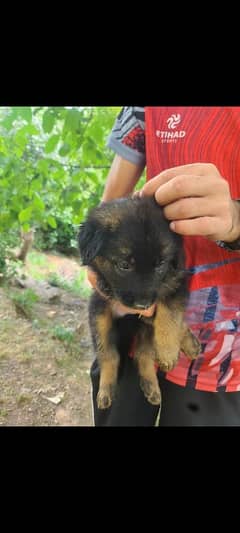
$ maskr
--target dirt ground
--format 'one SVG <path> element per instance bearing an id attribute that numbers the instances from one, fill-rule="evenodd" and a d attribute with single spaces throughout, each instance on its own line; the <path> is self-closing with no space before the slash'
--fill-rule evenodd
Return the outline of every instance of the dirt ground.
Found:
<path id="1" fill-rule="evenodd" d="M 92 416 L 89 369 L 93 358 L 87 318 L 87 299 L 77 297 L 64 290 L 60 289 L 60 299 L 51 303 L 35 302 L 30 320 L 22 314 L 11 299 L 6 289 L 0 287 L 0 426 L 93 426 Z M 69 279 L 80 269 L 76 261 L 48 254 L 49 265 L 53 265 L 55 272 Z M 61 327 L 67 334 L 65 339 Z"/>

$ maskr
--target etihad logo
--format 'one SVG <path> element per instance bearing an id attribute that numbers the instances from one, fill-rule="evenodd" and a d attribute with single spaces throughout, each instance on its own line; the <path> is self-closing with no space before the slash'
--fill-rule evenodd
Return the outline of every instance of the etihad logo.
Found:
<path id="1" fill-rule="evenodd" d="M 172 142 L 176 143 L 178 140 L 184 138 L 186 134 L 186 130 L 176 130 L 175 129 L 179 123 L 180 125 L 181 119 L 181 115 L 179 114 L 172 114 L 166 121 L 166 122 L 168 126 L 168 130 L 156 130 L 156 135 L 159 139 L 160 138 L 162 143 L 167 142 L 167 143 Z M 171 130 L 175 130 L 175 131 L 171 131 Z"/>
<path id="2" fill-rule="evenodd" d="M 175 129 L 178 124 L 180 123 L 181 119 L 181 115 L 179 114 L 172 114 L 171 117 L 168 118 L 166 122 L 168 123 L 168 128 L 171 129 Z"/>

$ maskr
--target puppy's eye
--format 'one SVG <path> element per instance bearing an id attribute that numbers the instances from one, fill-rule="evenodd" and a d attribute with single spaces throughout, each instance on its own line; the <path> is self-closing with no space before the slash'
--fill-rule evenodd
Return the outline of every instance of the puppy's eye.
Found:
<path id="1" fill-rule="evenodd" d="M 157 261 L 155 264 L 155 269 L 158 271 L 162 271 L 164 268 L 166 263 L 163 259 L 162 261 Z"/>

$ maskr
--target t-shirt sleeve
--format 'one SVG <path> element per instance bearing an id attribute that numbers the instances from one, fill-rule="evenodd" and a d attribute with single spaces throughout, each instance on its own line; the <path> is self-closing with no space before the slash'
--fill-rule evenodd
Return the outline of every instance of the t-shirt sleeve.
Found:
<path id="1" fill-rule="evenodd" d="M 135 164 L 145 165 L 146 160 L 145 153 L 145 122 L 144 107 L 123 107 L 116 120 L 111 133 L 107 141 L 107 146 L 113 150 L 116 153 L 125 159 Z"/>

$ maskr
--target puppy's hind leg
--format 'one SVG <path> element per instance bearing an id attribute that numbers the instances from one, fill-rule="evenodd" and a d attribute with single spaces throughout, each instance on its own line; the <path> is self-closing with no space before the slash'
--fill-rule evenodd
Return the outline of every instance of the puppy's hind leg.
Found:
<path id="1" fill-rule="evenodd" d="M 181 342 L 180 345 L 181 350 L 183 351 L 188 358 L 193 359 L 194 359 L 200 354 L 201 350 L 201 345 L 199 341 L 191 331 L 185 323 L 184 323 Z"/>
<path id="2" fill-rule="evenodd" d="M 138 370 L 140 378 L 140 385 L 146 398 L 151 404 L 156 405 L 161 405 L 161 392 L 159 386 L 154 362 L 155 360 L 155 353 L 152 342 L 150 331 L 148 331 L 148 327 L 143 327 L 138 333 L 136 344 L 135 358 L 138 366 Z"/>
<path id="3" fill-rule="evenodd" d="M 99 409 L 105 409 L 111 406 L 114 395 L 117 379 L 119 363 L 119 358 L 118 354 L 113 352 L 109 352 L 101 356 L 100 361 L 100 382 L 99 389 L 97 397 L 97 404 Z"/>
<path id="4" fill-rule="evenodd" d="M 99 409 L 105 409 L 110 407 L 112 402 L 117 382 L 118 371 L 119 365 L 120 357 L 114 342 L 113 325 L 111 313 L 110 309 L 106 306 L 104 307 L 98 315 L 94 317 L 96 319 L 90 322 L 96 353 L 100 367 L 100 383 L 97 398 L 97 404 Z"/>

